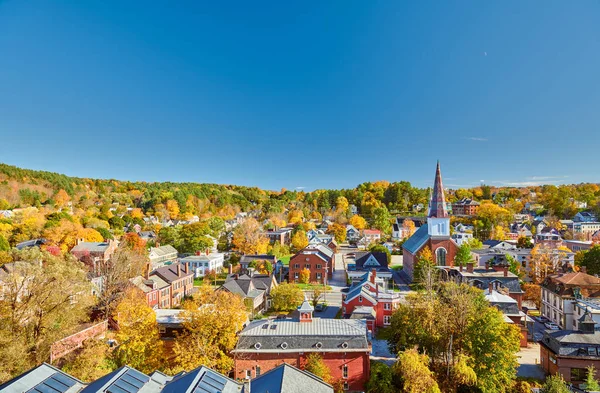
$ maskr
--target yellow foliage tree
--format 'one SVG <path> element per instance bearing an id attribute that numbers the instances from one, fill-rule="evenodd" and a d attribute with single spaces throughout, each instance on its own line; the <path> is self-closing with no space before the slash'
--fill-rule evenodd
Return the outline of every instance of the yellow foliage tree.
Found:
<path id="1" fill-rule="evenodd" d="M 268 238 L 261 232 L 260 224 L 253 218 L 248 218 L 234 229 L 233 234 L 233 245 L 236 250 L 244 254 L 255 254 L 266 253 L 269 242 Z"/>
<path id="2" fill-rule="evenodd" d="M 180 212 L 180 208 L 176 200 L 171 199 L 166 201 L 166 208 L 168 212 L 170 218 L 175 218 L 179 217 Z"/>
<path id="3" fill-rule="evenodd" d="M 306 234 L 307 233 L 302 230 L 298 230 L 292 237 L 291 241 L 293 246 L 296 250 L 300 250 L 308 246 L 309 242 L 307 238 Z"/>
<path id="4" fill-rule="evenodd" d="M 337 223 L 333 223 L 335 224 L 330 225 L 327 232 L 333 234 L 337 242 L 340 243 L 344 242 L 346 239 L 347 234 L 345 226 Z"/>
<path id="5" fill-rule="evenodd" d="M 310 281 L 310 270 L 307 268 L 303 268 L 305 269 L 302 269 L 299 275 L 299 282 L 303 284 L 308 284 Z"/>
<path id="6" fill-rule="evenodd" d="M 142 219 L 144 216 L 143 212 L 141 208 L 135 208 L 130 212 L 130 216 L 135 219 Z"/>
<path id="7" fill-rule="evenodd" d="M 288 222 L 292 225 L 298 225 L 302 223 L 304 218 L 303 213 L 301 210 L 292 210 L 288 215 Z"/>
<path id="8" fill-rule="evenodd" d="M 70 200 L 71 199 L 67 192 L 63 189 L 60 189 L 56 194 L 54 198 L 58 206 L 62 207 L 66 205 Z"/>
<path id="9" fill-rule="evenodd" d="M 403 221 L 403 225 L 402 225 L 404 233 L 406 237 L 409 237 L 413 235 L 415 231 L 415 222 L 408 218 Z"/>
<path id="10" fill-rule="evenodd" d="M 337 214 L 341 214 L 345 213 L 348 209 L 349 207 L 349 203 L 347 199 L 343 196 L 339 196 L 336 200 L 336 212 Z"/>
<path id="11" fill-rule="evenodd" d="M 124 365 L 128 365 L 144 373 L 150 373 L 161 366 L 161 359 L 163 359 L 163 346 L 159 336 L 158 327 L 154 310 L 147 304 L 145 295 L 135 288 L 131 288 L 126 292 L 124 297 L 116 308 L 116 315 L 115 319 L 119 325 L 119 329 L 116 334 L 116 339 L 119 344 L 116 354 L 116 359 L 120 366 Z"/>
<path id="12" fill-rule="evenodd" d="M 350 225 L 354 226 L 356 229 L 361 230 L 365 229 L 367 227 L 367 223 L 365 219 L 359 215 L 355 215 L 351 217 L 349 221 Z"/>

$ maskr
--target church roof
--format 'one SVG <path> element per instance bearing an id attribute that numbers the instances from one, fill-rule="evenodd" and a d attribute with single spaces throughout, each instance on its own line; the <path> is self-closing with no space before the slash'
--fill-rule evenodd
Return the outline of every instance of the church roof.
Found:
<path id="1" fill-rule="evenodd" d="M 403 245 L 403 249 L 414 255 L 423 247 L 429 238 L 428 229 L 428 224 L 423 224 Z"/>
<path id="2" fill-rule="evenodd" d="M 428 217 L 443 218 L 447 218 L 448 216 L 443 186 L 439 161 L 438 161 L 437 165 L 433 191 L 431 197 L 429 208 L 429 212 Z"/>

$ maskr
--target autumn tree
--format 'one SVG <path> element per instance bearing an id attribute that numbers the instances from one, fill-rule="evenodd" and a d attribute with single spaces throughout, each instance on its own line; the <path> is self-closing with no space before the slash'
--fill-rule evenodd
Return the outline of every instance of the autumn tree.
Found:
<path id="1" fill-rule="evenodd" d="M 159 336 L 158 327 L 154 310 L 148 305 L 144 294 L 136 288 L 129 288 L 115 310 L 115 319 L 120 327 L 116 334 L 116 339 L 119 344 L 115 354 L 116 359 L 119 366 L 128 365 L 144 373 L 150 373 L 161 366 L 160 362 L 163 357 L 163 346 Z"/>
<path id="2" fill-rule="evenodd" d="M 529 283 L 525 283 L 522 285 L 524 293 L 523 299 L 528 300 L 534 302 L 537 308 L 540 309 L 541 307 L 541 289 L 540 285 L 536 284 Z"/>
<path id="3" fill-rule="evenodd" d="M 520 248 L 525 248 L 530 249 L 534 247 L 533 243 L 531 239 L 531 238 L 524 236 L 520 236 L 517 241 L 517 247 Z"/>
<path id="4" fill-rule="evenodd" d="M 310 281 L 310 269 L 306 268 L 305 268 L 301 270 L 299 276 L 299 282 L 303 284 L 308 284 Z"/>
<path id="5" fill-rule="evenodd" d="M 248 265 L 248 267 L 256 269 L 256 271 L 260 274 L 270 274 L 272 273 L 274 268 L 272 263 L 271 262 L 267 260 L 262 259 L 260 260 L 255 260 L 251 261 Z"/>
<path id="6" fill-rule="evenodd" d="M 570 393 L 571 391 L 564 380 L 561 374 L 556 374 L 554 375 L 548 376 L 545 382 L 540 391 L 542 393 Z"/>
<path id="7" fill-rule="evenodd" d="M 309 242 L 305 231 L 303 230 L 297 230 L 295 234 L 292 237 L 291 241 L 293 246 L 295 250 L 300 250 L 308 246 Z"/>
<path id="8" fill-rule="evenodd" d="M 439 273 L 435 265 L 433 258 L 433 254 L 429 246 L 425 246 L 417 256 L 413 274 L 414 281 L 414 286 L 418 288 L 424 288 L 430 290 L 432 290 L 438 280 Z"/>
<path id="9" fill-rule="evenodd" d="M 409 349 L 398 354 L 398 360 L 394 368 L 396 372 L 401 378 L 403 387 L 401 392 L 410 393 L 441 393 L 433 372 L 429 368 L 429 359 L 427 355 L 421 354 L 415 349 Z"/>
<path id="10" fill-rule="evenodd" d="M 315 287 L 312 292 L 311 297 L 311 304 L 315 307 L 316 307 L 326 291 L 323 288 L 319 287 Z"/>
<path id="11" fill-rule="evenodd" d="M 406 218 L 403 222 L 402 226 L 405 237 L 409 237 L 413 235 L 416 230 L 415 224 L 413 220 Z"/>
<path id="12" fill-rule="evenodd" d="M 115 365 L 110 356 L 108 345 L 101 341 L 93 339 L 89 339 L 83 342 L 82 348 L 63 359 L 64 364 L 62 368 L 63 371 L 85 382 L 92 382 L 113 371 Z"/>
<path id="13" fill-rule="evenodd" d="M 367 227 L 367 223 L 365 219 L 359 215 L 353 215 L 349 220 L 349 224 L 353 226 L 358 230 L 362 230 L 366 228 Z"/>
<path id="14" fill-rule="evenodd" d="M 595 377 L 596 373 L 595 366 L 591 365 L 587 367 L 587 373 L 585 385 L 586 385 L 586 390 L 589 391 L 600 391 L 600 385 L 596 379 Z"/>
<path id="15" fill-rule="evenodd" d="M 593 275 L 600 274 L 600 245 L 595 245 L 585 252 L 582 257 L 580 262 L 580 266 L 585 266 L 587 274 Z"/>
<path id="16" fill-rule="evenodd" d="M 302 291 L 297 285 L 286 283 L 282 283 L 276 287 L 271 290 L 271 294 L 273 305 L 274 311 L 294 311 L 302 302 L 304 298 L 304 295 Z"/>
<path id="17" fill-rule="evenodd" d="M 329 367 L 325 363 L 321 355 L 313 352 L 309 354 L 306 358 L 306 362 L 304 366 L 304 370 L 309 372 L 320 378 L 327 383 L 332 383 L 333 381 Z"/>
<path id="18" fill-rule="evenodd" d="M 346 228 L 344 225 L 336 223 L 332 223 L 328 228 L 327 232 L 331 234 L 335 237 L 336 242 L 341 243 L 345 242 L 347 233 L 346 232 Z"/>
<path id="19" fill-rule="evenodd" d="M 261 231 L 259 224 L 254 218 L 248 218 L 234 229 L 233 234 L 233 245 L 235 249 L 243 254 L 262 254 L 266 253 L 269 240 Z"/>
<path id="20" fill-rule="evenodd" d="M 63 189 L 61 189 L 55 194 L 54 199 L 58 207 L 65 207 L 70 200 L 71 199 L 67 192 Z"/>
<path id="21" fill-rule="evenodd" d="M 176 338 L 173 350 L 177 369 L 189 371 L 203 365 L 225 374 L 229 373 L 233 367 L 233 360 L 229 355 L 234 348 L 238 339 L 237 334 L 242 328 L 247 319 L 247 312 L 240 296 L 225 291 L 217 291 L 204 296 L 196 296 L 193 301 L 185 302 L 185 310 L 182 315 L 184 332 Z"/>
<path id="22" fill-rule="evenodd" d="M 366 393 L 395 393 L 398 391 L 394 383 L 392 371 L 389 366 L 383 363 L 379 362 L 372 362 L 371 365 L 369 381 L 366 384 Z"/>

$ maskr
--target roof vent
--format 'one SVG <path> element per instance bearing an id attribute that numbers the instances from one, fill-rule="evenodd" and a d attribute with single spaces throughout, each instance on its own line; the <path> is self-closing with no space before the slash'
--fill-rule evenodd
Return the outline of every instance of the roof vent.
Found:
<path id="1" fill-rule="evenodd" d="M 343 342 L 341 345 L 342 348 L 344 349 L 348 348 L 348 344 L 347 342 Z"/>
<path id="2" fill-rule="evenodd" d="M 285 350 L 286 348 L 287 350 L 288 346 L 287 342 L 283 342 L 281 345 L 281 348 Z"/>
<path id="3" fill-rule="evenodd" d="M 274 324 L 269 327 L 273 330 L 274 330 L 278 327 L 276 326 L 278 325 Z"/>
<path id="4" fill-rule="evenodd" d="M 260 349 L 262 345 L 260 344 L 262 343 L 259 342 L 255 343 L 254 348 L 258 350 Z"/>
<path id="5" fill-rule="evenodd" d="M 321 349 L 322 348 L 322 344 L 321 342 L 317 342 L 315 346 L 316 346 L 317 349 Z"/>
<path id="6" fill-rule="evenodd" d="M 268 329 L 269 325 L 267 322 L 266 324 L 264 324 L 262 325 L 262 329 Z"/>

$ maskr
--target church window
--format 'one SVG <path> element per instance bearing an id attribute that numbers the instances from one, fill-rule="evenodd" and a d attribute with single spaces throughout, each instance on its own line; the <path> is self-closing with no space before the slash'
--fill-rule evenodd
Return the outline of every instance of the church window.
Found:
<path id="1" fill-rule="evenodd" d="M 440 266 L 446 266 L 446 255 L 447 253 L 445 249 L 443 248 L 438 248 L 436 251 L 436 255 L 437 265 Z"/>

